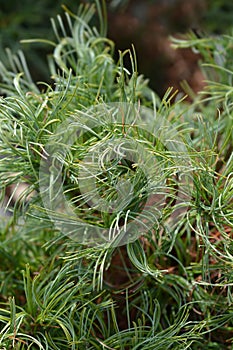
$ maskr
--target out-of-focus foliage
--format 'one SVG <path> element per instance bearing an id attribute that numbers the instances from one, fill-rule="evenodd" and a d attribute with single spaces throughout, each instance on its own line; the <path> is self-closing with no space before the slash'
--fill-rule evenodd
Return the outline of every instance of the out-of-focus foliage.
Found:
<path id="1" fill-rule="evenodd" d="M 202 25 L 208 32 L 213 33 L 221 34 L 232 29 L 233 27 L 233 3 L 232 1 L 222 0 L 206 0 L 207 8 L 205 12 L 203 17 L 203 21 Z"/>
<path id="2" fill-rule="evenodd" d="M 9 48 L 15 53 L 21 46 L 19 42 L 21 39 L 40 38 L 51 39 L 53 38 L 53 34 L 50 23 L 50 18 L 57 14 L 62 13 L 62 4 L 64 3 L 75 12 L 77 12 L 78 5 L 82 2 L 79 0 L 71 1 L 73 0 L 55 0 L 57 1 L 49 0 L 32 1 L 30 0 L 23 0 L 19 1 L 0 1 L 0 59 L 5 63 L 9 62 L 7 56 L 5 53 L 5 48 Z M 48 75 L 47 64 L 41 57 L 46 55 L 45 47 L 39 44 L 31 47 L 25 46 L 24 51 L 31 66 L 33 76 L 41 78 Z"/>

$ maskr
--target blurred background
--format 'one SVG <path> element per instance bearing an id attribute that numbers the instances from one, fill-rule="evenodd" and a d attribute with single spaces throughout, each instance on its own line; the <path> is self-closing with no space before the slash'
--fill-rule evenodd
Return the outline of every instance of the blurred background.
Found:
<path id="1" fill-rule="evenodd" d="M 225 0 L 110 0 L 107 2 L 108 14 L 108 36 L 116 43 L 116 52 L 129 48 L 134 44 L 137 54 L 139 72 L 150 80 L 150 85 L 161 97 L 169 86 L 180 89 L 180 82 L 186 80 L 194 91 L 199 91 L 203 86 L 203 77 L 198 65 L 199 56 L 190 50 L 175 50 L 171 48 L 170 36 L 176 36 L 192 30 L 198 35 L 218 35 L 224 33 L 230 34 L 233 21 L 233 2 Z M 5 48 L 10 48 L 14 53 L 20 48 L 24 50 L 34 79 L 49 81 L 49 74 L 47 67 L 46 57 L 52 48 L 41 44 L 22 45 L 18 42 L 22 39 L 37 38 L 54 39 L 50 18 L 63 13 L 61 5 L 65 4 L 75 14 L 80 3 L 93 3 L 94 0 L 85 1 L 77 0 L 47 0 L 33 1 L 29 0 L 13 1 L 0 0 L 0 59 L 6 63 L 7 59 Z"/>

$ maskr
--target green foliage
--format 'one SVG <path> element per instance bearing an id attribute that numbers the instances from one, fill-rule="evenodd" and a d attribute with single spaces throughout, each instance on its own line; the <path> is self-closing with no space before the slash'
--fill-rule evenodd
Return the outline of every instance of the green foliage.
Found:
<path id="1" fill-rule="evenodd" d="M 232 29 L 232 23 L 233 5 L 231 2 L 224 0 L 208 0 L 206 1 L 207 9 L 203 17 L 203 26 L 211 33 L 223 34 Z M 218 21 L 216 21 L 216 18 L 218 18 Z"/>
<path id="2" fill-rule="evenodd" d="M 100 31 L 89 24 L 96 10 L 93 6 L 81 6 L 76 16 L 66 9 L 64 21 L 59 17 L 52 22 L 57 41 L 42 40 L 54 49 L 48 65 L 54 82 L 50 86 L 46 83 L 34 84 L 21 51 L 18 55 L 9 55 L 10 71 L 1 63 L 1 89 L 3 96 L 0 102 L 0 188 L 3 194 L 13 185 L 15 190 L 23 183 L 27 183 L 27 187 L 16 199 L 12 207 L 12 197 L 6 205 L 12 212 L 12 216 L 1 223 L 0 270 L 0 344 L 2 349 L 179 349 L 230 349 L 233 336 L 232 277 L 233 178 L 232 146 L 233 142 L 231 64 L 232 37 L 206 38 L 197 39 L 193 34 L 186 40 L 174 41 L 174 45 L 181 47 L 193 47 L 202 54 L 204 62 L 202 66 L 207 78 L 206 90 L 194 99 L 192 104 L 178 98 L 170 89 L 161 101 L 149 88 L 143 77 L 138 75 L 134 50 L 120 53 L 118 62 L 113 62 L 114 44 L 106 38 L 106 21 L 104 8 L 96 1 L 100 22 Z M 153 225 L 139 238 L 123 247 L 91 246 L 75 241 L 55 229 L 44 207 L 40 194 L 40 164 L 49 141 L 54 140 L 57 128 L 74 114 L 77 118 L 92 107 L 120 101 L 148 107 L 165 122 L 159 126 L 161 131 L 168 126 L 179 136 L 188 151 L 190 162 L 186 165 L 192 173 L 193 185 L 190 198 L 184 203 L 188 208 L 185 216 L 169 229 L 167 224 L 176 198 L 175 157 L 182 159 L 179 148 L 172 151 L 139 127 L 134 119 L 130 125 L 118 124 L 112 129 L 98 118 L 98 126 L 73 146 L 68 154 L 61 153 L 66 194 L 73 204 L 82 199 L 72 179 L 77 177 L 77 157 L 82 157 L 92 145 L 103 139 L 109 140 L 116 135 L 127 133 L 132 140 L 139 139 L 147 150 L 157 157 L 159 164 L 165 166 L 168 183 L 162 190 L 169 190 L 170 196 L 160 218 L 153 217 Z M 103 181 L 98 183 L 102 195 L 114 196 L 112 182 L 116 181 L 117 174 L 130 178 L 137 194 L 141 188 L 142 202 L 153 188 L 147 186 L 143 174 L 132 170 L 129 164 L 118 163 L 111 167 Z M 86 223 L 111 224 L 120 217 L 117 212 L 112 219 L 111 214 L 91 212 L 82 217 Z M 140 211 L 140 203 L 128 207 L 134 219 Z M 130 57 L 132 71 L 128 72 L 123 65 L 125 55 Z M 82 207 L 77 208 L 79 216 L 86 206 L 82 202 Z M 130 217 L 124 214 L 123 218 L 125 226 Z M 59 213 L 60 220 L 65 218 Z"/>
<path id="3" fill-rule="evenodd" d="M 20 48 L 19 42 L 22 38 L 27 39 L 36 37 L 41 38 L 53 39 L 53 34 L 50 28 L 50 20 L 51 14 L 61 14 L 61 7 L 64 1 L 60 0 L 56 1 L 46 0 L 37 1 L 33 3 L 29 0 L 23 0 L 20 2 L 15 3 L 8 1 L 1 2 L 0 13 L 0 58 L 9 69 L 9 58 L 4 48 L 8 48 L 15 53 Z M 24 47 L 25 54 L 29 62 L 34 79 L 48 79 L 48 75 L 49 71 L 47 65 L 46 56 L 50 51 L 43 45 L 37 45 L 37 47 Z M 65 3 L 72 8 L 75 13 L 81 1 L 76 1 L 74 2 L 69 0 Z"/>

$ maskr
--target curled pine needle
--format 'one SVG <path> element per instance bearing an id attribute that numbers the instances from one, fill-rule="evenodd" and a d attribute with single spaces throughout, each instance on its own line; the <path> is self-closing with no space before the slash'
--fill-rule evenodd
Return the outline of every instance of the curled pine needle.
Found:
<path id="1" fill-rule="evenodd" d="M 8 68 L 0 62 L 1 89 L 0 108 L 0 181 L 1 194 L 0 253 L 0 349 L 74 350 L 79 349 L 197 349 L 230 349 L 233 336 L 233 288 L 232 274 L 233 252 L 233 187 L 232 58 L 232 37 L 228 35 L 208 38 L 189 33 L 182 39 L 172 39 L 174 48 L 191 48 L 201 55 L 203 72 L 206 76 L 206 86 L 202 93 L 195 95 L 185 83 L 183 85 L 191 95 L 193 102 L 188 102 L 170 87 L 161 99 L 149 88 L 148 83 L 138 72 L 135 47 L 119 53 L 119 60 L 115 59 L 114 43 L 107 37 L 107 8 L 105 2 L 96 0 L 90 5 L 81 5 L 75 14 L 63 5 L 64 15 L 51 20 L 55 41 L 46 38 L 23 41 L 28 44 L 41 42 L 52 50 L 48 63 L 50 74 L 48 81 L 34 82 L 23 53 L 13 54 L 7 50 Z M 120 5 L 120 1 L 111 1 L 112 8 Z M 126 56 L 130 66 L 124 64 Z"/>

